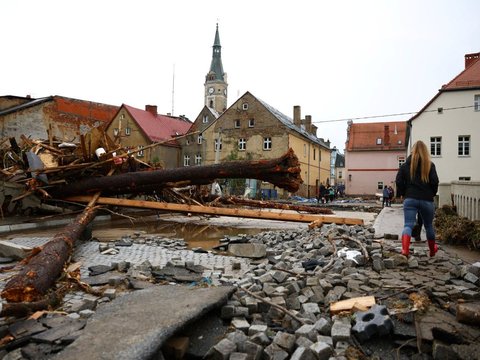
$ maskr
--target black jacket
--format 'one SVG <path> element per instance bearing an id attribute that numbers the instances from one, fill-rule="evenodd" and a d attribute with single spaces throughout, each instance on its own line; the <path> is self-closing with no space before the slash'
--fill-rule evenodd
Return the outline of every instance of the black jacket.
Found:
<path id="1" fill-rule="evenodd" d="M 433 162 L 431 164 L 428 183 L 425 183 L 420 180 L 420 170 L 416 171 L 415 175 L 415 179 L 411 180 L 410 173 L 411 156 L 409 156 L 404 164 L 400 168 L 396 177 L 397 197 L 412 198 L 422 200 L 432 201 L 438 190 L 439 181 L 435 166 Z"/>

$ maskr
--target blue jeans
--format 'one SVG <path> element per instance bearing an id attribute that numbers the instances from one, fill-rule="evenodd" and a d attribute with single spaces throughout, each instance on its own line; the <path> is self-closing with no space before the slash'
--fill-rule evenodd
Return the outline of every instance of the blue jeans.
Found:
<path id="1" fill-rule="evenodd" d="M 411 236 L 413 226 L 415 225 L 417 214 L 418 213 L 421 215 L 426 232 L 427 240 L 435 240 L 435 233 L 433 225 L 434 214 L 435 210 L 434 203 L 430 201 L 413 199 L 414 198 L 406 198 L 403 203 L 404 211 L 404 227 L 402 235 L 406 235 Z"/>

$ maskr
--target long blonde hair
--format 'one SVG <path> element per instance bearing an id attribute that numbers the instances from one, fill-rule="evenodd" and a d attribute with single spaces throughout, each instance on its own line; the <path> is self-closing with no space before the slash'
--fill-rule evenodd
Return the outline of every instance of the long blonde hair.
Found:
<path id="1" fill-rule="evenodd" d="M 412 180 L 415 178 L 415 174 L 418 168 L 420 163 L 420 178 L 423 183 L 428 183 L 429 179 L 429 174 L 431 166 L 430 155 L 427 147 L 424 142 L 419 140 L 414 144 L 412 148 L 410 168 L 410 176 Z"/>

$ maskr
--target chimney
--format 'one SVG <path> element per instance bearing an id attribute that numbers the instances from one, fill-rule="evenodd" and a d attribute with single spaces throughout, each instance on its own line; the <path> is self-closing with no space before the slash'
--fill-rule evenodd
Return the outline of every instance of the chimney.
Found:
<path id="1" fill-rule="evenodd" d="M 294 105 L 294 110 L 293 119 L 294 125 L 300 127 L 301 123 L 301 107 L 297 105 L 295 107 Z"/>
<path id="2" fill-rule="evenodd" d="M 390 144 L 389 129 L 389 125 L 385 125 L 384 128 L 384 144 L 385 146 L 389 146 Z"/>
<path id="3" fill-rule="evenodd" d="M 158 115 L 157 110 L 157 106 L 155 105 L 146 105 L 145 107 L 145 111 L 147 111 L 151 113 L 152 115 L 156 116 Z"/>
<path id="4" fill-rule="evenodd" d="M 472 53 L 470 54 L 465 54 L 465 69 L 467 68 L 477 61 L 480 57 L 480 53 Z"/>
<path id="5" fill-rule="evenodd" d="M 309 133 L 311 133 L 311 115 L 306 115 L 305 118 L 304 122 L 305 128 L 305 130 Z"/>

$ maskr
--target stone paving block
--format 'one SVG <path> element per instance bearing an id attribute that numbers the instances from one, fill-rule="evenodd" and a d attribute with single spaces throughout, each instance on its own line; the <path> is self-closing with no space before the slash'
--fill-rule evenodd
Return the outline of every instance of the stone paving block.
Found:
<path id="1" fill-rule="evenodd" d="M 263 353 L 264 357 L 265 360 L 285 360 L 289 358 L 289 354 L 275 343 L 272 343 L 265 348 Z"/>
<path id="2" fill-rule="evenodd" d="M 314 353 L 310 348 L 298 347 L 294 352 L 291 357 L 290 359 L 293 360 L 317 360 L 317 359 Z"/>
<path id="3" fill-rule="evenodd" d="M 334 344 L 336 344 L 341 341 L 345 341 L 350 339 L 351 331 L 351 326 L 350 319 L 347 317 L 342 318 L 338 317 L 336 317 L 332 326 L 331 333 L 331 334 Z"/>
<path id="4" fill-rule="evenodd" d="M 295 335 L 286 332 L 280 331 L 278 331 L 273 340 L 273 343 L 276 344 L 287 351 L 287 352 L 291 352 L 293 349 L 295 345 L 295 341 L 296 339 Z"/>
<path id="5" fill-rule="evenodd" d="M 389 315 L 386 306 L 374 304 L 368 311 L 354 313 L 356 322 L 351 331 L 357 336 L 358 340 L 362 342 L 370 339 L 373 335 L 377 335 L 381 336 L 389 334 L 393 329 L 393 322 Z"/>
<path id="6" fill-rule="evenodd" d="M 316 359 L 321 360 L 328 360 L 333 353 L 333 349 L 332 348 L 329 344 L 322 342 L 317 342 L 310 346 L 310 350 L 312 350 L 315 355 Z"/>

